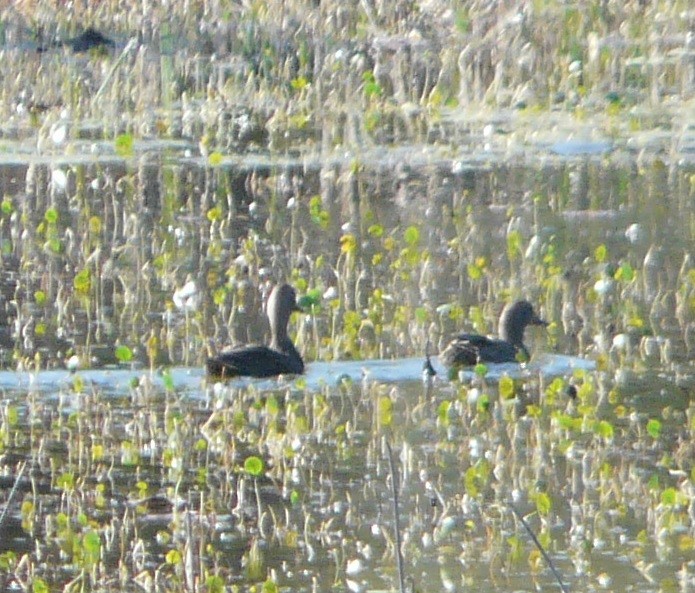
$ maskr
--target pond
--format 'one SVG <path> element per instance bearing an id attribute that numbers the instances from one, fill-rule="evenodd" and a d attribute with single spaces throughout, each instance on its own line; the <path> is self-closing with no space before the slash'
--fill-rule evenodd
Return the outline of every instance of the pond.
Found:
<path id="1" fill-rule="evenodd" d="M 695 242 L 694 12 L 681 2 L 385 2 L 202 1 L 129 3 L 21 0 L 0 9 L 0 589 L 10 591 L 257 592 L 318 591 L 691 591 L 695 589 Z M 305 375 L 217 382 L 204 376 L 205 360 L 227 346 L 268 341 L 265 301 L 273 284 L 293 284 L 304 308 L 290 319 L 290 334 L 308 367 Z M 517 298 L 529 300 L 548 325 L 525 331 L 530 361 L 447 371 L 437 357 L 460 331 L 497 335 L 502 307 Z M 422 373 L 429 355 L 437 375 Z"/>
<path id="2" fill-rule="evenodd" d="M 389 444 L 397 483 L 405 582 L 419 589 L 515 591 L 558 588 L 557 580 L 515 512 L 522 514 L 570 590 L 671 590 L 693 580 L 693 450 L 695 372 L 690 362 L 693 328 L 692 204 L 694 167 L 687 163 L 668 165 L 656 157 L 638 166 L 621 152 L 604 154 L 581 145 L 584 154 L 534 156 L 517 164 L 491 158 L 486 164 L 421 152 L 383 150 L 379 160 L 360 162 L 242 159 L 211 168 L 188 160 L 172 146 L 160 157 L 16 163 L 4 167 L 1 218 L 5 318 L 2 432 L 6 513 L 3 524 L 4 587 L 20 582 L 38 568 L 45 583 L 89 582 L 97 590 L 126 590 L 273 583 L 296 590 L 388 590 L 398 586 Z M 264 340 L 263 285 L 289 280 L 312 307 L 292 320 L 291 331 L 309 366 L 306 377 L 207 383 L 202 370 L 205 356 L 226 344 Z M 423 382 L 422 365 L 427 346 L 436 354 L 458 330 L 493 333 L 504 301 L 527 297 L 551 325 L 526 331 L 532 360 L 450 375 L 433 359 L 438 375 Z"/>

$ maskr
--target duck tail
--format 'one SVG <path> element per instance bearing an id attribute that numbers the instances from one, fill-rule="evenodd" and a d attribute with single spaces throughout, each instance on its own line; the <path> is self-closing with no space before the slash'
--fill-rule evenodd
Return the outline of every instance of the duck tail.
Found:
<path id="1" fill-rule="evenodd" d="M 423 372 L 429 376 L 435 376 L 437 373 L 431 363 L 430 356 L 430 349 L 431 343 L 428 338 L 425 349 L 425 361 L 423 364 Z"/>
<path id="2" fill-rule="evenodd" d="M 218 358 L 213 357 L 207 359 L 206 364 L 206 371 L 208 376 L 215 377 L 222 377 L 224 370 L 224 366 Z"/>

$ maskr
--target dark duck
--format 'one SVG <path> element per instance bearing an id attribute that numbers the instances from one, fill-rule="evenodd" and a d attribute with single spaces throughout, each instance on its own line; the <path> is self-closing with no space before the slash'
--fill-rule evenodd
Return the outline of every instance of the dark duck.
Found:
<path id="1" fill-rule="evenodd" d="M 270 323 L 271 338 L 269 346 L 260 345 L 241 347 L 224 352 L 207 360 L 206 367 L 208 376 L 215 378 L 229 378 L 237 376 L 247 376 L 263 378 L 273 377 L 282 374 L 301 374 L 304 370 L 304 364 L 301 356 L 288 336 L 287 328 L 292 312 L 301 310 L 297 304 L 295 289 L 284 283 L 273 288 L 267 303 L 267 312 Z"/>
<path id="2" fill-rule="evenodd" d="M 69 48 L 76 53 L 81 53 L 96 50 L 106 51 L 115 48 L 115 42 L 104 35 L 99 31 L 92 28 L 88 28 L 81 34 L 73 38 L 66 40 L 53 42 L 48 45 L 39 46 L 38 51 L 41 53 L 49 50 L 50 48 L 62 45 Z"/>
<path id="3" fill-rule="evenodd" d="M 476 334 L 458 334 L 439 356 L 439 360 L 445 365 L 451 367 L 473 365 L 480 363 L 501 363 L 526 361 L 531 357 L 523 341 L 525 329 L 528 325 L 535 325 L 546 326 L 547 322 L 542 319 L 535 313 L 531 304 L 523 299 L 506 305 L 502 312 L 499 321 L 499 339 L 492 338 Z"/>

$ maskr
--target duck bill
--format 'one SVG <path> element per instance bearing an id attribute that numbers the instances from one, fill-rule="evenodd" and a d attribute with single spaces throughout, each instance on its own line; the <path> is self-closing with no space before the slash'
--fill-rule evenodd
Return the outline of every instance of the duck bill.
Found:
<path id="1" fill-rule="evenodd" d="M 545 327 L 549 325 L 549 322 L 546 321 L 541 318 L 537 315 L 534 314 L 534 315 L 530 322 L 531 325 L 543 326 Z"/>

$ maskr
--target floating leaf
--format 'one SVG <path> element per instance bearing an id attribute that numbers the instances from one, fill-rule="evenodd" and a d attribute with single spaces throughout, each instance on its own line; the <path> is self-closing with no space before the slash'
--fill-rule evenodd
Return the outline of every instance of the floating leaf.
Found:
<path id="1" fill-rule="evenodd" d="M 298 299 L 298 306 L 302 309 L 306 311 L 311 311 L 319 309 L 321 304 L 321 300 L 322 296 L 320 290 L 316 289 L 311 289 L 304 295 Z"/>
<path id="2" fill-rule="evenodd" d="M 92 461 L 96 462 L 101 461 L 104 457 L 104 446 L 100 444 L 92 444 Z"/>
<path id="3" fill-rule="evenodd" d="M 419 243 L 420 239 L 420 232 L 418 228 L 414 226 L 409 226 L 404 233 L 404 239 L 407 245 L 412 247 L 416 247 Z"/>
<path id="4" fill-rule="evenodd" d="M 515 536 L 510 536 L 507 540 L 510 549 L 509 552 L 509 557 L 512 562 L 518 562 L 522 559 L 523 555 L 523 546 L 522 541 L 519 537 Z"/>
<path id="5" fill-rule="evenodd" d="M 529 404 L 526 407 L 526 415 L 531 418 L 540 418 L 542 414 L 542 410 L 539 405 Z"/>
<path id="6" fill-rule="evenodd" d="M 476 375 L 480 377 L 484 377 L 486 376 L 488 372 L 488 368 L 485 364 L 481 363 L 479 363 L 474 366 L 473 370 Z"/>
<path id="7" fill-rule="evenodd" d="M 18 424 L 19 420 L 19 411 L 15 405 L 8 405 L 5 414 L 6 412 L 7 421 L 9 425 L 14 427 Z"/>
<path id="8" fill-rule="evenodd" d="M 301 130 L 305 129 L 311 120 L 309 115 L 304 113 L 299 113 L 290 117 L 288 121 L 288 127 L 292 129 Z"/>
<path id="9" fill-rule="evenodd" d="M 9 571 L 14 570 L 17 561 L 17 557 L 14 551 L 8 551 L 0 554 L 0 570 L 5 571 Z"/>
<path id="10" fill-rule="evenodd" d="M 347 234 L 340 237 L 341 252 L 347 255 L 351 255 L 355 253 L 357 246 L 357 242 L 355 236 L 351 234 Z"/>
<path id="11" fill-rule="evenodd" d="M 174 383 L 173 378 L 169 370 L 165 370 L 162 374 L 163 383 L 166 390 L 170 392 L 174 390 Z"/>
<path id="12" fill-rule="evenodd" d="M 223 161 L 223 156 L 219 151 L 214 151 L 208 155 L 208 162 L 209 166 L 213 167 L 217 167 L 221 165 Z"/>
<path id="13" fill-rule="evenodd" d="M 268 413 L 274 416 L 278 414 L 280 410 L 280 406 L 278 401 L 274 394 L 271 394 L 266 401 L 266 409 Z"/>
<path id="14" fill-rule="evenodd" d="M 54 237 L 48 240 L 45 245 L 45 248 L 49 251 L 55 254 L 59 254 L 62 250 L 62 246 L 60 240 Z"/>
<path id="15" fill-rule="evenodd" d="M 12 201 L 8 197 L 4 197 L 0 206 L 1 213 L 5 215 L 11 215 L 14 211 L 14 207 Z"/>
<path id="16" fill-rule="evenodd" d="M 90 270 L 86 268 L 77 273 L 73 281 L 74 287 L 79 295 L 85 296 L 89 294 L 91 287 L 91 275 Z"/>
<path id="17" fill-rule="evenodd" d="M 218 575 L 209 575 L 205 580 L 205 590 L 209 593 L 224 593 L 225 589 L 225 580 Z"/>
<path id="18" fill-rule="evenodd" d="M 373 224 L 367 230 L 368 234 L 376 238 L 380 238 L 383 236 L 384 232 L 384 227 L 381 225 L 377 224 Z"/>
<path id="19" fill-rule="evenodd" d="M 558 414 L 555 418 L 559 425 L 561 429 L 573 431 L 581 431 L 582 426 L 583 422 L 582 418 L 575 418 L 569 415 L 565 414 Z"/>
<path id="20" fill-rule="evenodd" d="M 99 562 L 101 554 L 101 539 L 96 531 L 90 530 L 83 536 L 82 544 L 87 564 L 91 566 Z"/>
<path id="21" fill-rule="evenodd" d="M 381 86 L 376 82 L 376 79 L 372 71 L 368 71 L 363 73 L 364 89 L 364 93 L 367 98 L 378 97 L 383 94 L 383 90 Z"/>
<path id="22" fill-rule="evenodd" d="M 647 426 L 646 428 L 648 433 L 652 438 L 657 439 L 661 436 L 662 428 L 662 423 L 657 419 L 651 419 L 647 422 Z"/>
<path id="23" fill-rule="evenodd" d="M 477 399 L 476 406 L 476 410 L 480 413 L 485 413 L 489 412 L 491 404 L 490 398 L 489 394 L 483 394 Z"/>
<path id="24" fill-rule="evenodd" d="M 607 255 L 607 249 L 604 243 L 595 248 L 594 257 L 597 262 L 602 263 L 606 261 Z"/>
<path id="25" fill-rule="evenodd" d="M 258 457 L 254 456 L 250 456 L 245 460 L 244 465 L 244 470 L 251 475 L 255 477 L 262 475 L 264 468 L 264 464 L 262 460 Z"/>
<path id="26" fill-rule="evenodd" d="M 631 264 L 624 262 L 626 263 L 621 264 L 614 276 L 616 280 L 624 281 L 629 283 L 634 279 L 635 275 L 634 269 L 629 265 Z"/>
<path id="27" fill-rule="evenodd" d="M 465 490 L 469 496 L 474 498 L 479 494 L 479 490 L 477 482 L 477 473 L 474 467 L 470 467 L 465 471 L 464 478 Z"/>
<path id="28" fill-rule="evenodd" d="M 627 321 L 627 325 L 632 328 L 640 329 L 644 327 L 646 325 L 645 324 L 644 320 L 636 315 L 632 315 Z"/>
<path id="29" fill-rule="evenodd" d="M 131 361 L 133 357 L 132 352 L 130 348 L 124 345 L 118 345 L 115 350 L 115 355 L 117 359 L 120 363 L 127 363 Z"/>
<path id="30" fill-rule="evenodd" d="M 667 488 L 661 493 L 661 503 L 667 506 L 675 506 L 677 499 L 677 492 L 673 487 Z"/>
<path id="31" fill-rule="evenodd" d="M 321 196 L 316 195 L 311 198 L 309 204 L 309 210 L 312 221 L 324 230 L 328 228 L 330 221 L 330 215 L 328 211 L 323 208 L 323 202 Z"/>
<path id="32" fill-rule="evenodd" d="M 678 545 L 678 550 L 682 553 L 692 553 L 695 548 L 695 539 L 691 536 L 687 534 L 681 534 L 678 538 L 677 547 Z"/>
<path id="33" fill-rule="evenodd" d="M 474 281 L 480 280 L 483 276 L 483 269 L 474 263 L 470 263 L 467 267 L 467 270 L 469 278 Z"/>
<path id="34" fill-rule="evenodd" d="M 44 215 L 44 219 L 50 224 L 54 224 L 57 223 L 59 217 L 58 212 L 55 208 L 48 208 Z"/>
<path id="35" fill-rule="evenodd" d="M 133 153 L 134 142 L 132 134 L 122 134 L 117 136 L 114 142 L 116 152 L 119 156 L 124 157 L 131 156 Z"/>
<path id="36" fill-rule="evenodd" d="M 658 474 L 654 474 L 652 475 L 651 475 L 647 483 L 649 489 L 655 491 L 661 490 L 660 489 L 660 482 Z"/>
<path id="37" fill-rule="evenodd" d="M 74 474 L 70 472 L 65 472 L 58 477 L 57 482 L 57 486 L 64 490 L 72 490 L 74 487 Z"/>
<path id="38" fill-rule="evenodd" d="M 379 421 L 382 426 L 389 426 L 392 424 L 393 416 L 393 403 L 390 397 L 386 396 L 379 397 L 378 408 L 378 415 Z"/>
<path id="39" fill-rule="evenodd" d="M 225 286 L 220 286 L 213 291 L 213 301 L 215 305 L 220 306 L 224 305 L 226 301 L 228 293 L 228 288 Z"/>
<path id="40" fill-rule="evenodd" d="M 513 261 L 522 255 L 522 236 L 519 230 L 513 230 L 508 233 L 507 238 L 507 243 L 508 257 L 510 261 Z"/>
<path id="41" fill-rule="evenodd" d="M 440 403 L 437 409 L 437 415 L 440 422 L 446 425 L 449 419 L 449 411 L 451 407 L 451 402 L 445 400 Z"/>
<path id="42" fill-rule="evenodd" d="M 500 396 L 504 399 L 510 399 L 514 398 L 515 394 L 514 381 L 509 376 L 505 374 L 500 378 L 499 383 L 499 390 Z"/>
<path id="43" fill-rule="evenodd" d="M 128 466 L 134 466 L 138 464 L 140 460 L 140 456 L 138 450 L 132 442 L 128 441 L 122 441 L 121 444 L 121 464 Z"/>
<path id="44" fill-rule="evenodd" d="M 537 510 L 539 514 L 543 516 L 547 516 L 551 509 L 552 503 L 550 498 L 547 493 L 541 492 L 535 496 L 535 501 Z"/>
<path id="45" fill-rule="evenodd" d="M 612 439 L 614 435 L 614 429 L 612 424 L 607 421 L 603 420 L 596 424 L 595 430 L 597 434 L 603 438 L 608 439 Z"/>
<path id="46" fill-rule="evenodd" d="M 210 209 L 209 209 L 206 215 L 207 219 L 211 222 L 216 222 L 222 220 L 223 213 L 221 207 L 216 206 Z"/>
<path id="47" fill-rule="evenodd" d="M 182 555 L 178 550 L 172 549 L 166 554 L 165 559 L 168 564 L 173 565 L 178 565 L 182 564 Z"/>
<path id="48" fill-rule="evenodd" d="M 72 385 L 73 391 L 78 394 L 83 393 L 84 389 L 84 380 L 80 375 L 76 375 L 73 380 Z"/>
<path id="49" fill-rule="evenodd" d="M 296 91 L 301 91 L 308 87 L 309 83 L 307 79 L 303 76 L 300 76 L 290 81 L 291 88 Z"/>
<path id="50" fill-rule="evenodd" d="M 94 235 L 100 234 L 102 227 L 102 222 L 100 217 L 96 216 L 91 216 L 88 223 L 90 233 Z"/>

